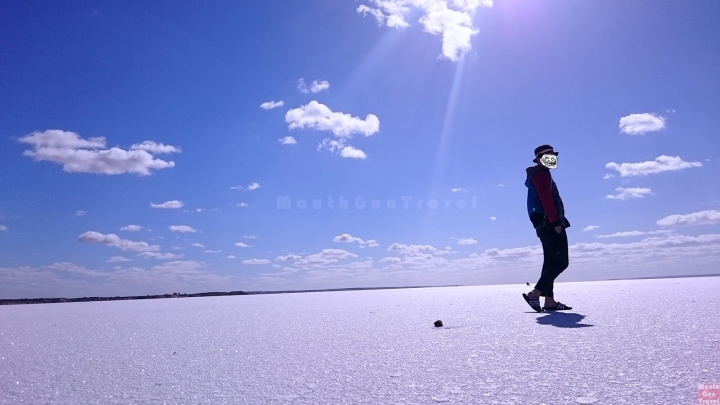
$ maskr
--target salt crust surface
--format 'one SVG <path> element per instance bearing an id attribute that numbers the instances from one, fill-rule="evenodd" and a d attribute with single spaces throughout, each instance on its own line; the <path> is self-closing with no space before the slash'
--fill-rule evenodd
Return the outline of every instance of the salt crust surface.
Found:
<path id="1" fill-rule="evenodd" d="M 689 404 L 697 402 L 697 383 L 720 382 L 720 277 L 675 279 L 556 283 L 556 298 L 574 307 L 569 313 L 535 314 L 520 297 L 530 288 L 518 285 L 339 292 L 8 306 L 0 307 L 0 404 L 424 404 L 447 403 L 480 404 Z M 446 326 L 436 329 L 432 322 L 441 319 Z"/>

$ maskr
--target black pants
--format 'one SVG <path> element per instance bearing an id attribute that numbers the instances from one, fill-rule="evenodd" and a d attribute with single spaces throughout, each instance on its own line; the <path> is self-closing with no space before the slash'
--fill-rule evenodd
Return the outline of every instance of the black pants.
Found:
<path id="1" fill-rule="evenodd" d="M 554 228 L 548 225 L 537 229 L 536 233 L 542 244 L 544 259 L 541 276 L 534 288 L 541 291 L 541 296 L 546 297 L 554 297 L 553 292 L 554 280 L 567 268 L 569 264 L 567 235 L 564 227 L 559 235 Z"/>

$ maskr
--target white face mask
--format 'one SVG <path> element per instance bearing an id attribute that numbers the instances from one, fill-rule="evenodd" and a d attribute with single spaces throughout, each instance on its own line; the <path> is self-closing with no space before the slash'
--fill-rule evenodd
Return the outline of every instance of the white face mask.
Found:
<path id="1" fill-rule="evenodd" d="M 544 154 L 539 160 L 542 165 L 550 169 L 556 169 L 557 167 L 558 162 L 557 160 L 557 156 L 552 154 Z"/>

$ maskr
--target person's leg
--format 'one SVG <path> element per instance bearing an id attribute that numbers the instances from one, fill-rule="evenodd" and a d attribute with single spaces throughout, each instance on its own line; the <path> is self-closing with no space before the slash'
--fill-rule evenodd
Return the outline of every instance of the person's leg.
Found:
<path id="1" fill-rule="evenodd" d="M 554 307 L 558 304 L 554 299 L 554 280 L 569 266 L 569 259 L 567 235 L 564 228 L 560 234 L 556 233 L 553 228 L 555 235 L 553 246 L 552 263 L 552 270 L 550 273 L 551 277 L 550 277 L 544 292 L 545 302 L 545 307 Z"/>
<path id="2" fill-rule="evenodd" d="M 552 294 L 552 282 L 555 276 L 554 251 L 555 250 L 554 246 L 553 235 L 548 233 L 548 227 L 537 229 L 537 234 L 540 239 L 542 245 L 544 260 L 541 275 L 533 290 L 527 295 L 532 298 L 535 299 L 541 296 L 547 297 L 549 293 Z M 553 228 L 551 232 L 556 232 Z"/>

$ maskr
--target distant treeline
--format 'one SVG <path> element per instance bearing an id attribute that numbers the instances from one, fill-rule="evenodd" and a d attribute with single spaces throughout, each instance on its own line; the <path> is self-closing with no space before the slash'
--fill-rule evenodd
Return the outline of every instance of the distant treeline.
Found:
<path id="1" fill-rule="evenodd" d="M 428 288 L 428 286 L 410 286 L 408 287 L 368 287 L 346 288 L 315 290 L 299 290 L 277 291 L 262 291 L 246 292 L 242 291 L 220 292 L 207 292 L 190 294 L 180 293 L 157 295 L 133 296 L 97 297 L 67 298 L 45 298 L 23 299 L 0 299 L 0 305 L 34 304 L 49 303 L 81 302 L 102 301 L 131 300 L 173 298 L 221 296 L 251 295 L 296 293 L 319 292 L 347 291 L 368 290 L 402 289 L 423 288 Z M 449 286 L 438 286 L 441 287 L 451 287 Z"/>
<path id="2" fill-rule="evenodd" d="M 365 287 L 343 288 L 331 289 L 309 290 L 296 290 L 274 291 L 255 291 L 246 293 L 247 295 L 270 294 L 302 293 L 315 292 L 323 292 L 346 291 L 371 290 L 401 289 L 425 288 L 436 287 L 452 287 L 450 286 L 407 286 L 405 287 Z"/>
<path id="3" fill-rule="evenodd" d="M 158 295 L 132 296 L 98 297 L 66 298 L 46 298 L 24 299 L 4 299 L 0 300 L 0 305 L 32 304 L 49 303 L 79 302 L 102 301 L 129 300 L 155 299 L 170 298 L 204 297 L 211 296 L 224 296 L 247 295 L 247 293 L 242 291 L 233 291 L 229 292 L 207 292 L 190 294 L 178 293 Z"/>

